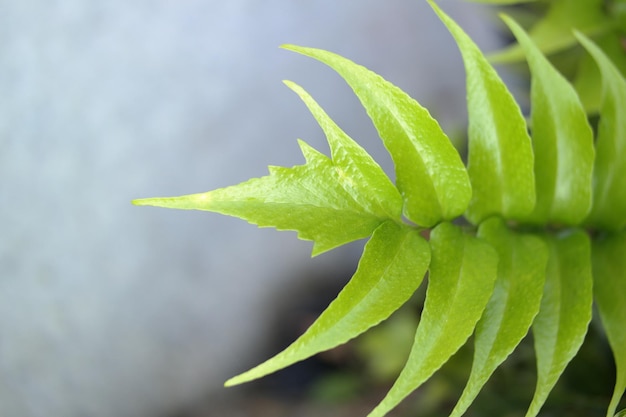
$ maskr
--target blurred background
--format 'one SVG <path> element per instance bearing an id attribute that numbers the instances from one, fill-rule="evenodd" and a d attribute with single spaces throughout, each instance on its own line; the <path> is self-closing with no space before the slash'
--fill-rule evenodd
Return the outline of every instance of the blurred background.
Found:
<path id="1" fill-rule="evenodd" d="M 346 361 L 352 352 L 339 352 L 262 382 L 231 389 L 222 388 L 223 380 L 248 368 L 294 339 L 326 305 L 354 271 L 363 243 L 358 242 L 311 260 L 311 243 L 296 240 L 295 234 L 256 228 L 238 220 L 207 213 L 132 207 L 132 198 L 187 194 L 225 186 L 267 173 L 266 166 L 302 164 L 296 137 L 326 153 L 325 139 L 302 103 L 280 81 L 288 78 L 304 86 L 345 130 L 362 144 L 391 172 L 391 163 L 361 107 L 338 76 L 320 64 L 277 47 L 284 42 L 330 49 L 369 67 L 409 92 L 440 120 L 445 130 L 461 144 L 465 117 L 464 69 L 453 39 L 423 0 L 300 1 L 204 0 L 104 2 L 23 0 L 0 3 L 0 413 L 2 417 L 301 416 L 310 412 L 288 404 L 324 369 Z M 488 51 L 501 45 L 490 10 L 458 0 L 440 0 L 440 4 Z M 331 398 L 355 392 L 360 380 L 347 376 L 317 386 L 317 398 Z M 380 397 L 366 396 L 371 403 L 346 409 L 345 415 L 363 415 Z M 340 407 L 311 410 L 314 416 L 340 416 Z M 358 349 L 388 350 L 373 338 Z M 397 327 L 412 326 L 415 315 L 400 316 Z"/>

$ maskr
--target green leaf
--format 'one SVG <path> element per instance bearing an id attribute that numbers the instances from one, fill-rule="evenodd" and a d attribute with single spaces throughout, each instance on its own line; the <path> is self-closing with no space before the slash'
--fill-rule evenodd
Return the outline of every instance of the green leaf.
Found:
<path id="1" fill-rule="evenodd" d="M 475 339 L 475 351 L 470 377 L 462 395 L 450 416 L 460 416 L 466 411 L 496 368 L 506 359 L 527 333 L 539 309 L 544 286 L 548 253 L 547 247 L 538 237 L 509 230 L 500 218 L 491 218 L 480 225 L 478 236 L 492 245 L 498 253 L 498 275 L 493 293 L 476 328 Z"/>
<path id="2" fill-rule="evenodd" d="M 616 28 L 622 32 L 623 35 L 626 27 L 626 0 L 614 0 L 609 6 L 609 11 L 610 15 L 614 18 L 615 22 Z"/>
<path id="3" fill-rule="evenodd" d="M 394 161 L 396 174 L 396 184 L 404 199 L 404 213 L 407 218 L 418 225 L 429 227 L 441 221 L 456 218 L 464 212 L 471 196 L 471 189 L 467 173 L 460 156 L 438 124 L 423 107 L 401 90 L 371 71 L 341 56 L 322 50 L 285 44 L 285 48 L 318 60 L 335 70 L 351 87 L 372 120 L 384 144 Z"/>
<path id="4" fill-rule="evenodd" d="M 275 227 L 280 230 L 296 230 L 301 239 L 314 240 L 313 255 L 319 254 L 351 241 L 367 237 L 386 219 L 401 220 L 402 198 L 382 169 L 364 150 L 338 127 L 306 92 L 296 85 L 288 82 L 289 86 L 302 98 L 326 134 L 332 152 L 332 160 L 301 141 L 299 142 L 307 164 L 290 168 L 270 167 L 270 175 L 233 186 L 202 193 L 177 197 L 134 200 L 135 205 L 150 205 L 171 208 L 205 210 L 241 218 L 261 227 Z"/>
<path id="5" fill-rule="evenodd" d="M 601 72 L 603 83 L 602 101 L 600 111 L 600 118 L 596 142 L 596 156 L 593 181 L 594 186 L 592 211 L 587 222 L 596 227 L 611 230 L 621 230 L 626 224 L 626 188 L 623 183 L 626 176 L 626 113 L 626 80 L 607 56 L 591 41 L 578 32 L 577 37 L 581 43 L 594 58 Z"/>
<path id="6" fill-rule="evenodd" d="M 473 191 L 473 195 L 466 216 L 475 225 L 491 215 L 500 215 L 509 219 L 517 219 L 525 217 L 533 210 L 535 203 L 535 195 L 532 147 L 525 120 L 518 105 L 504 83 L 469 36 L 433 2 L 429 0 L 430 4 L 454 37 L 462 54 L 467 74 L 467 88 L 469 127 L 468 160 L 468 169 Z"/>
<path id="7" fill-rule="evenodd" d="M 587 113 L 599 113 L 602 96 L 602 79 L 601 74 L 592 56 L 586 54 L 580 58 L 576 75 L 573 82 L 577 92 L 585 106 Z M 626 75 L 626 56 L 620 35 L 616 32 L 603 35 L 605 36 L 594 37 L 595 44 L 600 47 L 610 60 L 619 70 L 623 76 Z"/>
<path id="8" fill-rule="evenodd" d="M 600 110 L 600 105 L 602 97 L 602 78 L 598 68 L 593 58 L 590 55 L 586 54 L 579 59 L 576 75 L 572 82 L 578 94 L 585 106 L 585 109 L 588 114 L 598 114 Z"/>
<path id="9" fill-rule="evenodd" d="M 392 388 L 380 404 L 370 413 L 368 417 L 379 417 L 384 415 L 424 382 L 446 362 L 465 342 L 473 331 L 492 293 L 497 271 L 497 257 L 492 247 L 480 239 L 466 234 L 458 227 L 449 223 L 441 223 L 431 233 L 430 241 L 432 256 L 425 305 L 412 349 L 406 364 Z"/>
<path id="10" fill-rule="evenodd" d="M 535 209 L 526 221 L 538 224 L 555 223 L 570 225 L 577 225 L 587 216 L 591 208 L 592 196 L 592 179 L 594 155 L 593 132 L 588 122 L 586 113 L 573 87 L 549 62 L 520 26 L 509 17 L 502 18 L 512 31 L 526 54 L 532 75 L 531 86 L 531 101 L 532 137 L 535 160 L 534 167 L 537 198 Z"/>
<path id="11" fill-rule="evenodd" d="M 592 297 L 591 246 L 588 235 L 583 230 L 574 230 L 557 236 L 546 234 L 542 236 L 550 251 L 546 272 L 546 281 L 540 310 L 532 325 L 537 362 L 538 379 L 535 395 L 525 417 L 533 417 L 537 415 L 555 384 L 567 365 L 576 354 L 583 342 L 592 314 Z"/>
<path id="12" fill-rule="evenodd" d="M 285 81 L 286 85 L 299 95 L 324 131 L 330 147 L 332 159 L 336 170 L 342 180 L 342 185 L 359 204 L 369 212 L 381 217 L 386 217 L 398 220 L 401 216 L 402 199 L 398 191 L 381 168 L 365 150 L 342 131 L 306 91 L 293 82 Z"/>
<path id="13" fill-rule="evenodd" d="M 615 387 L 607 413 L 607 417 L 613 416 L 626 388 L 626 333 L 625 329 L 626 317 L 626 232 L 622 232 L 616 235 L 607 236 L 594 240 L 592 248 L 592 259 L 594 284 L 593 289 L 595 299 L 606 334 L 615 359 L 617 374 Z"/>
<path id="14" fill-rule="evenodd" d="M 330 349 L 344 343 L 384 320 L 408 300 L 421 283 L 430 261 L 430 250 L 428 244 L 417 230 L 388 221 L 382 224 L 373 234 L 371 239 L 366 245 L 357 270 L 351 280 L 336 298 L 304 334 L 283 351 L 272 358 L 250 370 L 227 381 L 226 387 L 250 381 L 282 369 L 322 351 Z"/>
<path id="15" fill-rule="evenodd" d="M 574 29 L 590 35 L 598 35 L 612 29 L 611 22 L 604 12 L 603 0 L 562 0 L 550 2 L 550 8 L 546 14 L 529 32 L 531 38 L 544 54 L 552 54 L 576 45 L 576 39 L 573 34 Z M 517 44 L 490 56 L 491 61 L 495 63 L 516 62 L 524 59 L 524 53 L 521 46 Z"/>

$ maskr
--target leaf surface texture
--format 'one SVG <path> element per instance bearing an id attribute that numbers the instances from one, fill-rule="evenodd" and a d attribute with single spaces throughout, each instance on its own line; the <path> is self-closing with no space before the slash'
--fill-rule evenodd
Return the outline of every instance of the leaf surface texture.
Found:
<path id="1" fill-rule="evenodd" d="M 285 48 L 315 59 L 331 67 L 349 84 L 367 112 L 394 162 L 396 174 L 396 184 L 404 199 L 404 215 L 413 222 L 421 226 L 430 227 L 443 220 L 455 218 L 464 212 L 471 196 L 471 189 L 467 172 L 458 153 L 435 119 L 431 117 L 427 110 L 400 89 L 373 72 L 345 58 L 327 51 L 285 44 Z"/>
<path id="2" fill-rule="evenodd" d="M 493 293 L 476 328 L 474 341 L 475 349 L 472 367 L 469 379 L 461 397 L 450 416 L 461 416 L 474 400 L 495 369 L 508 357 L 526 334 L 539 310 L 544 286 L 548 251 L 546 246 L 538 237 L 528 234 L 522 234 L 509 230 L 500 218 L 491 218 L 480 225 L 478 236 L 493 246 L 496 250 L 499 259 L 497 277 Z"/>
<path id="3" fill-rule="evenodd" d="M 289 86 L 302 98 L 324 131 L 331 149 L 332 159 L 315 150 L 303 141 L 298 141 L 307 164 L 290 168 L 270 167 L 270 175 L 249 180 L 240 184 L 203 193 L 174 197 L 135 200 L 133 204 L 183 209 L 205 210 L 241 218 L 261 227 L 274 227 L 280 230 L 296 230 L 300 239 L 314 240 L 313 255 L 318 254 L 349 242 L 367 237 L 383 222 L 389 219 L 400 222 L 402 211 L 402 197 L 381 168 L 362 147 L 345 134 L 304 90 L 295 84 L 288 82 Z"/>
<path id="4" fill-rule="evenodd" d="M 474 236 L 465 234 L 460 228 L 449 223 L 442 223 L 432 230 L 430 241 L 432 257 L 425 304 L 421 319 L 417 329 L 413 346 L 405 367 L 383 401 L 370 413 L 368 417 L 379 417 L 384 415 L 424 382 L 446 362 L 465 342 L 472 333 L 492 293 L 497 273 L 497 256 L 492 247 Z"/>

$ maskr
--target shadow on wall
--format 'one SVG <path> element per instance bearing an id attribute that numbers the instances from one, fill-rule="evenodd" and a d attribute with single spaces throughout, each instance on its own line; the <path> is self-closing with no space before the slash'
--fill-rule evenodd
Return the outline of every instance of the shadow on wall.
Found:
<path id="1" fill-rule="evenodd" d="M 305 2 L 233 0 L 228 2 L 188 1 L 91 2 L 26 0 L 5 5 L 0 16 L 0 267 L 0 415 L 7 417 L 152 416 L 178 407 L 208 392 L 222 392 L 221 383 L 259 353 L 256 346 L 264 344 L 274 297 L 290 281 L 306 275 L 310 269 L 355 264 L 359 245 L 310 260 L 311 243 L 296 241 L 294 234 L 259 230 L 240 221 L 211 214 L 131 207 L 132 198 L 200 192 L 265 174 L 267 164 L 291 166 L 302 162 L 295 139 L 301 137 L 320 150 L 326 149 L 321 132 L 298 98 L 279 82 L 286 77 L 303 85 L 342 127 L 391 169 L 389 160 L 359 105 L 339 78 L 322 65 L 276 48 L 286 42 L 330 49 L 369 67 L 408 91 L 442 119 L 447 130 L 464 124 L 464 72 L 455 44 L 424 1 L 407 0 L 343 2 L 327 1 Z M 487 49 L 496 48 L 482 9 L 473 4 L 441 0 L 441 4 Z"/>

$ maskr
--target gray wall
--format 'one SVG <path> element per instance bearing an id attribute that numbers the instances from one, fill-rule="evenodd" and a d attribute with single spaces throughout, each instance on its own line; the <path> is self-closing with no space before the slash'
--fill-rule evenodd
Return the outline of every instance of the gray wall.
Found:
<path id="1" fill-rule="evenodd" d="M 368 66 L 404 88 L 442 119 L 450 131 L 464 123 L 464 72 L 455 44 L 428 6 L 421 0 L 300 1 L 205 0 L 155 1 L 7 0 L 0 2 L 0 415 L 4 417 L 153 416 L 211 392 L 221 393 L 223 380 L 256 361 L 272 307 L 290 286 L 313 270 L 329 270 L 343 262 L 354 262 L 360 244 L 310 260 L 310 243 L 297 241 L 294 234 L 256 228 L 241 221 L 206 213 L 131 207 L 132 198 L 200 192 L 265 174 L 267 164 L 291 166 L 302 162 L 295 139 L 300 137 L 325 152 L 324 138 L 303 105 L 280 81 L 286 78 L 302 84 L 349 133 L 390 166 L 389 160 L 355 99 L 338 77 L 320 64 L 276 47 L 285 42 L 331 49 Z M 486 48 L 493 48 L 493 36 L 478 5 L 440 1 Z"/>

